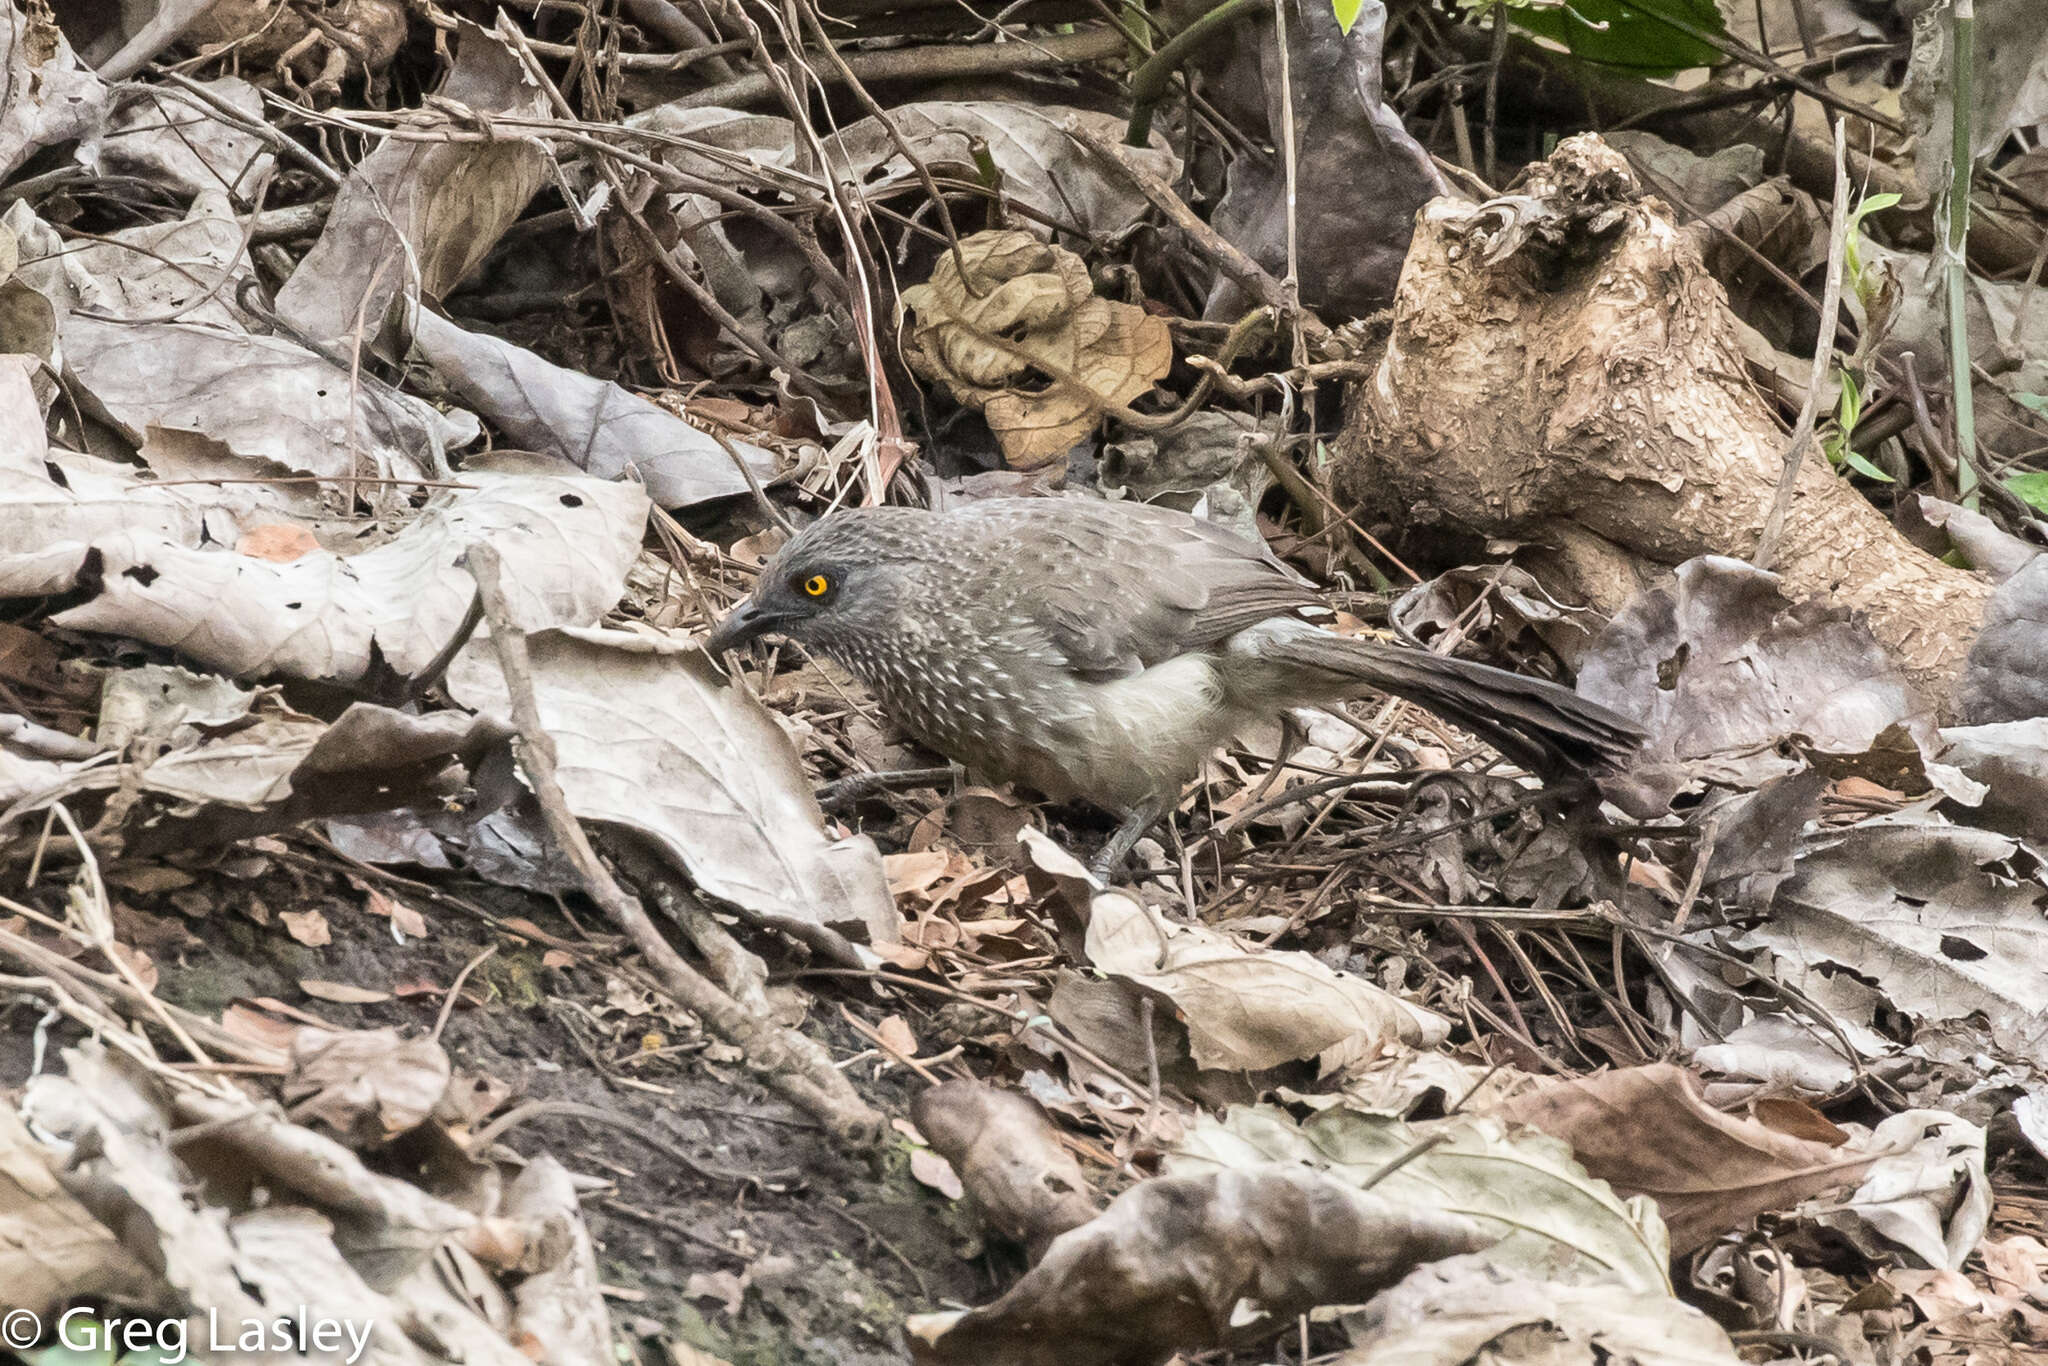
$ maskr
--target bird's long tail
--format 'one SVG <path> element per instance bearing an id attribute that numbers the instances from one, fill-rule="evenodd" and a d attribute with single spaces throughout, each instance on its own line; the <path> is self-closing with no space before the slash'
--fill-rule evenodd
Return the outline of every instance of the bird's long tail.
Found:
<path id="1" fill-rule="evenodd" d="M 1626 718 L 1555 683 L 1428 651 L 1359 640 L 1311 628 L 1277 632 L 1259 645 L 1258 653 L 1270 663 L 1290 666 L 1309 689 L 1347 698 L 1369 690 L 1386 693 L 1416 704 L 1490 742 L 1508 758 L 1547 778 L 1616 771 L 1645 739 L 1642 730 Z"/>

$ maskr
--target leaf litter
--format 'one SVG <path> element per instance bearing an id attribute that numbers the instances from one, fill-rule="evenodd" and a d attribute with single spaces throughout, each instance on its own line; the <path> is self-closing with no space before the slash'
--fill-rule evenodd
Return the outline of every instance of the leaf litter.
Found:
<path id="1" fill-rule="evenodd" d="M 2040 52 L 1999 10 L 1976 122 L 1986 163 L 1964 320 L 1987 373 L 1978 448 L 1955 454 L 1923 195 L 1867 200 L 1848 242 L 1828 238 L 1819 92 L 1868 133 L 1873 185 L 1933 185 L 1946 126 L 1892 138 L 1922 111 L 1852 47 L 1886 37 L 1921 82 L 1942 62 L 1932 31 L 1768 3 L 1695 52 L 1610 20 L 1602 41 L 1714 67 L 1731 107 L 1778 88 L 1784 31 L 1849 47 L 1791 98 L 1782 183 L 1708 109 L 1602 143 L 1531 113 L 1543 20 L 1292 7 L 1286 24 L 1219 6 L 1232 42 L 1159 49 L 1090 23 L 993 44 L 979 17 L 626 6 L 630 20 L 395 6 L 124 6 L 113 19 L 0 0 L 0 856 L 17 875 L 0 905 L 0 1277 L 21 1309 L 126 1305 L 163 1331 L 300 1313 L 360 1328 L 371 1361 L 1260 1361 L 1957 1361 L 2021 1359 L 2048 1327 L 2041 838 L 2039 426 L 2048 355 L 2019 280 L 2037 256 L 2040 98 L 2001 54 Z M 956 774 L 908 791 L 820 803 L 813 784 L 915 760 L 842 673 L 790 651 L 725 672 L 694 643 L 783 542 L 789 513 L 1029 492 L 1159 499 L 1260 538 L 1334 590 L 1339 624 L 1567 676 L 1651 732 L 1601 810 L 1566 813 L 1434 719 L 1371 704 L 1247 738 L 1208 767 L 1126 886 L 1084 872 L 1100 821 Z M 1851 341 L 1813 368 L 1811 308 L 1720 263 L 1733 233 L 1790 281 L 1845 253 Z M 1779 546 L 1744 560 L 1810 377 L 1830 403 Z M 1702 390 L 1687 336 L 1718 339 L 1780 407 Z M 784 95 L 791 20 L 820 22 L 797 60 L 850 101 L 828 121 Z M 1604 123 L 1645 121 L 1663 85 L 1578 71 Z M 981 61 L 1112 71 L 1130 57 L 1126 106 Z M 1554 392 L 1486 384 L 1489 338 Z M 1507 130 L 1557 150 L 1510 186 Z M 1516 486 L 1531 421 L 1556 459 Z M 1900 485 L 1895 530 L 1868 525 L 1885 483 Z M 1732 216 L 1773 196 L 1768 233 Z"/>

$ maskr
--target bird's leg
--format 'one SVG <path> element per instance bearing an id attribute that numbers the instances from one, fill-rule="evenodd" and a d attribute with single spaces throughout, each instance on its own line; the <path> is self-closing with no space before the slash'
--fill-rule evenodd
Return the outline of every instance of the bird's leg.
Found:
<path id="1" fill-rule="evenodd" d="M 821 807 L 828 811 L 840 809 L 884 792 L 904 790 L 953 783 L 965 772 L 958 765 L 949 765 L 881 771 L 852 775 L 817 788 L 816 797 Z"/>
<path id="2" fill-rule="evenodd" d="M 1113 875 L 1119 871 L 1137 843 L 1164 817 L 1173 804 L 1171 798 L 1153 798 L 1133 808 L 1090 863 L 1088 872 L 1104 884 L 1112 883 Z"/>

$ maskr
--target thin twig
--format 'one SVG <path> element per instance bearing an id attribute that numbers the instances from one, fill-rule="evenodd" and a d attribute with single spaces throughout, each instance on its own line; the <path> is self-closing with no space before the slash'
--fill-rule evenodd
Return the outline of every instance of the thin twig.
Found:
<path id="1" fill-rule="evenodd" d="M 1845 125 L 1838 121 L 1835 127 L 1835 185 L 1820 322 L 1805 400 L 1786 450 L 1780 479 L 1751 562 L 1760 569 L 1768 569 L 1775 555 L 1806 450 L 1812 441 L 1823 387 L 1835 357 L 1833 341 L 1840 307 L 1847 232 L 1848 201 L 1851 189 L 1846 167 Z"/>

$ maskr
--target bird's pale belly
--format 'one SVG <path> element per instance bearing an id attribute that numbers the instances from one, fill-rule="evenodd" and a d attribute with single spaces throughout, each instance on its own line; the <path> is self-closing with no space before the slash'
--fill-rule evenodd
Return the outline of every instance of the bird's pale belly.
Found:
<path id="1" fill-rule="evenodd" d="M 904 696 L 896 680 L 878 679 L 876 689 L 886 709 L 923 743 L 994 779 L 1017 781 L 1056 799 L 1079 797 L 1113 809 L 1130 809 L 1156 797 L 1174 797 L 1213 750 L 1231 738 L 1234 726 L 1211 655 L 1199 653 L 1177 657 L 1131 676 L 1107 682 L 1091 682 L 1063 674 L 1036 688 L 1029 699 L 1005 696 L 997 679 L 988 680 L 992 687 L 950 689 L 944 703 L 933 703 L 927 678 L 914 696 Z"/>

